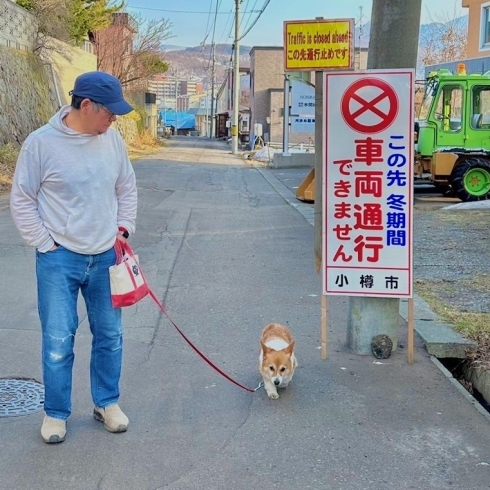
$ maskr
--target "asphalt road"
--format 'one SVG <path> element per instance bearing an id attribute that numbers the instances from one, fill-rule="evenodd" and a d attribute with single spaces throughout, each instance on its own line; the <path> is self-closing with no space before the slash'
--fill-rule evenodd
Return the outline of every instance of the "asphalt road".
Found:
<path id="1" fill-rule="evenodd" d="M 297 341 L 298 372 L 278 401 L 268 399 L 263 389 L 252 395 L 217 375 L 186 344 L 148 298 L 124 311 L 125 345 L 121 405 L 131 419 L 128 433 L 111 435 L 91 417 L 88 372 L 90 337 L 82 306 L 77 340 L 72 414 L 65 443 L 48 447 L 40 439 L 41 412 L 26 416 L 0 418 L 0 489 L 133 490 L 180 489 L 184 490 L 317 489 L 353 490 L 424 489 L 490 489 L 490 435 L 488 418 L 477 412 L 429 359 L 422 345 L 417 343 L 415 364 L 409 367 L 403 347 L 386 362 L 353 355 L 345 349 L 347 302 L 344 298 L 329 299 L 329 360 L 321 361 L 319 347 L 319 278 L 314 270 L 312 226 L 276 192 L 257 169 L 233 157 L 221 142 L 185 138 L 173 140 L 161 153 L 135 163 L 139 190 L 138 230 L 132 241 L 151 284 L 172 318 L 201 349 L 229 374 L 250 387 L 258 385 L 258 338 L 264 325 L 274 320 L 289 325 Z M 7 208 L 0 211 L 0 267 L 4 275 L 0 300 L 0 377 L 41 377 L 33 250 L 24 246 L 13 225 Z M 407 334 L 401 320 L 402 338 Z"/>

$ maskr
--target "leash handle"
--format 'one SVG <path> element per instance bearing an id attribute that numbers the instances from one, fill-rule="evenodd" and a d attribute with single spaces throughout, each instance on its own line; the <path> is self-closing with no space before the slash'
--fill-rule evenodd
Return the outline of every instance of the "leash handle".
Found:
<path id="1" fill-rule="evenodd" d="M 260 385 L 255 389 L 251 389 L 241 384 L 232 378 L 223 371 L 218 367 L 202 353 L 196 347 L 179 328 L 175 323 L 170 317 L 165 309 L 153 292 L 150 287 L 149 292 L 151 297 L 160 309 L 165 315 L 177 331 L 194 351 L 210 366 L 216 371 L 231 382 L 243 389 L 249 392 L 253 393 L 259 389 L 261 385 Z"/>

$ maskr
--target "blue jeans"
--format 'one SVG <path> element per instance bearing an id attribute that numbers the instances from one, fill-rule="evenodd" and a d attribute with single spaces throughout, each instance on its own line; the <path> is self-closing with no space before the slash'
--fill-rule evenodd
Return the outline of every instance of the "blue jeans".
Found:
<path id="1" fill-rule="evenodd" d="M 38 307 L 42 330 L 42 354 L 43 376 L 45 388 L 45 411 L 47 415 L 59 419 L 66 420 L 71 413 L 72 371 L 74 359 L 74 342 L 78 325 L 77 300 L 80 290 L 85 301 L 92 338 L 92 345 L 90 367 L 91 393 L 95 406 L 103 408 L 117 402 L 119 397 L 119 384 L 122 362 L 122 338 L 121 309 L 113 308 L 111 302 L 109 273 L 107 269 L 117 261 L 114 249 L 95 255 L 84 255 L 72 252 L 61 246 L 55 250 L 44 253 L 36 252 L 36 268 L 38 292 Z"/>

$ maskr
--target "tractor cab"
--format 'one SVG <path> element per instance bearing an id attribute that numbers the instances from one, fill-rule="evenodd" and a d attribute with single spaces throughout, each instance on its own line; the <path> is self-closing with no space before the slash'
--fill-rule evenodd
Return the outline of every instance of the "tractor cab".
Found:
<path id="1" fill-rule="evenodd" d="M 431 73 L 426 81 L 424 97 L 420 108 L 415 128 L 417 140 L 415 170 L 416 176 L 429 175 L 432 182 L 442 190 L 450 191 L 464 201 L 487 199 L 490 192 L 490 72 L 480 75 L 467 75 L 464 64 L 459 64 L 456 75 L 445 69 Z"/>

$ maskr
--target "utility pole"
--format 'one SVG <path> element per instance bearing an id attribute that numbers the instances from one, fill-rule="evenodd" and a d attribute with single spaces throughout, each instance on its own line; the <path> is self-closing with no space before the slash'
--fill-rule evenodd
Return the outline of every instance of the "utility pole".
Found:
<path id="1" fill-rule="evenodd" d="M 238 154 L 238 135 L 239 113 L 240 89 L 239 63 L 240 51 L 240 41 L 239 37 L 240 23 L 240 4 L 242 0 L 235 0 L 235 29 L 234 52 L 234 65 L 233 69 L 234 77 L 233 76 L 234 84 L 234 89 L 233 96 L 234 94 L 233 111 L 232 134 L 232 154 Z"/>
<path id="2" fill-rule="evenodd" d="M 210 138 L 212 138 L 214 132 L 213 130 L 215 126 L 214 122 L 215 116 L 215 106 L 214 102 L 215 84 L 215 43 L 213 42 L 211 46 L 212 65 L 211 66 L 211 123 Z"/>
<path id="3" fill-rule="evenodd" d="M 368 69 L 377 69 L 416 68 L 420 24 L 421 4 L 422 0 L 374 0 L 371 19 L 371 32 L 368 55 Z M 393 351 L 397 350 L 397 344 L 399 325 L 399 299 L 363 297 L 350 297 L 347 333 L 347 344 L 350 349 L 359 354 L 367 355 L 371 353 L 371 341 L 374 336 L 383 333 L 390 336 L 393 342 Z"/>
<path id="4" fill-rule="evenodd" d="M 362 26 L 363 18 L 363 7 L 361 6 L 359 8 L 360 10 L 359 27 L 359 31 L 358 52 L 358 56 L 359 62 L 358 69 L 362 69 L 362 54 L 361 41 L 363 33 L 363 24 Z"/>
<path id="5" fill-rule="evenodd" d="M 175 78 L 175 135 L 178 135 L 178 78 L 176 73 Z"/>
<path id="6" fill-rule="evenodd" d="M 209 131 L 209 97 L 208 88 L 206 85 L 206 94 L 205 107 L 206 111 L 205 124 L 205 136 L 208 137 L 210 132 Z"/>

